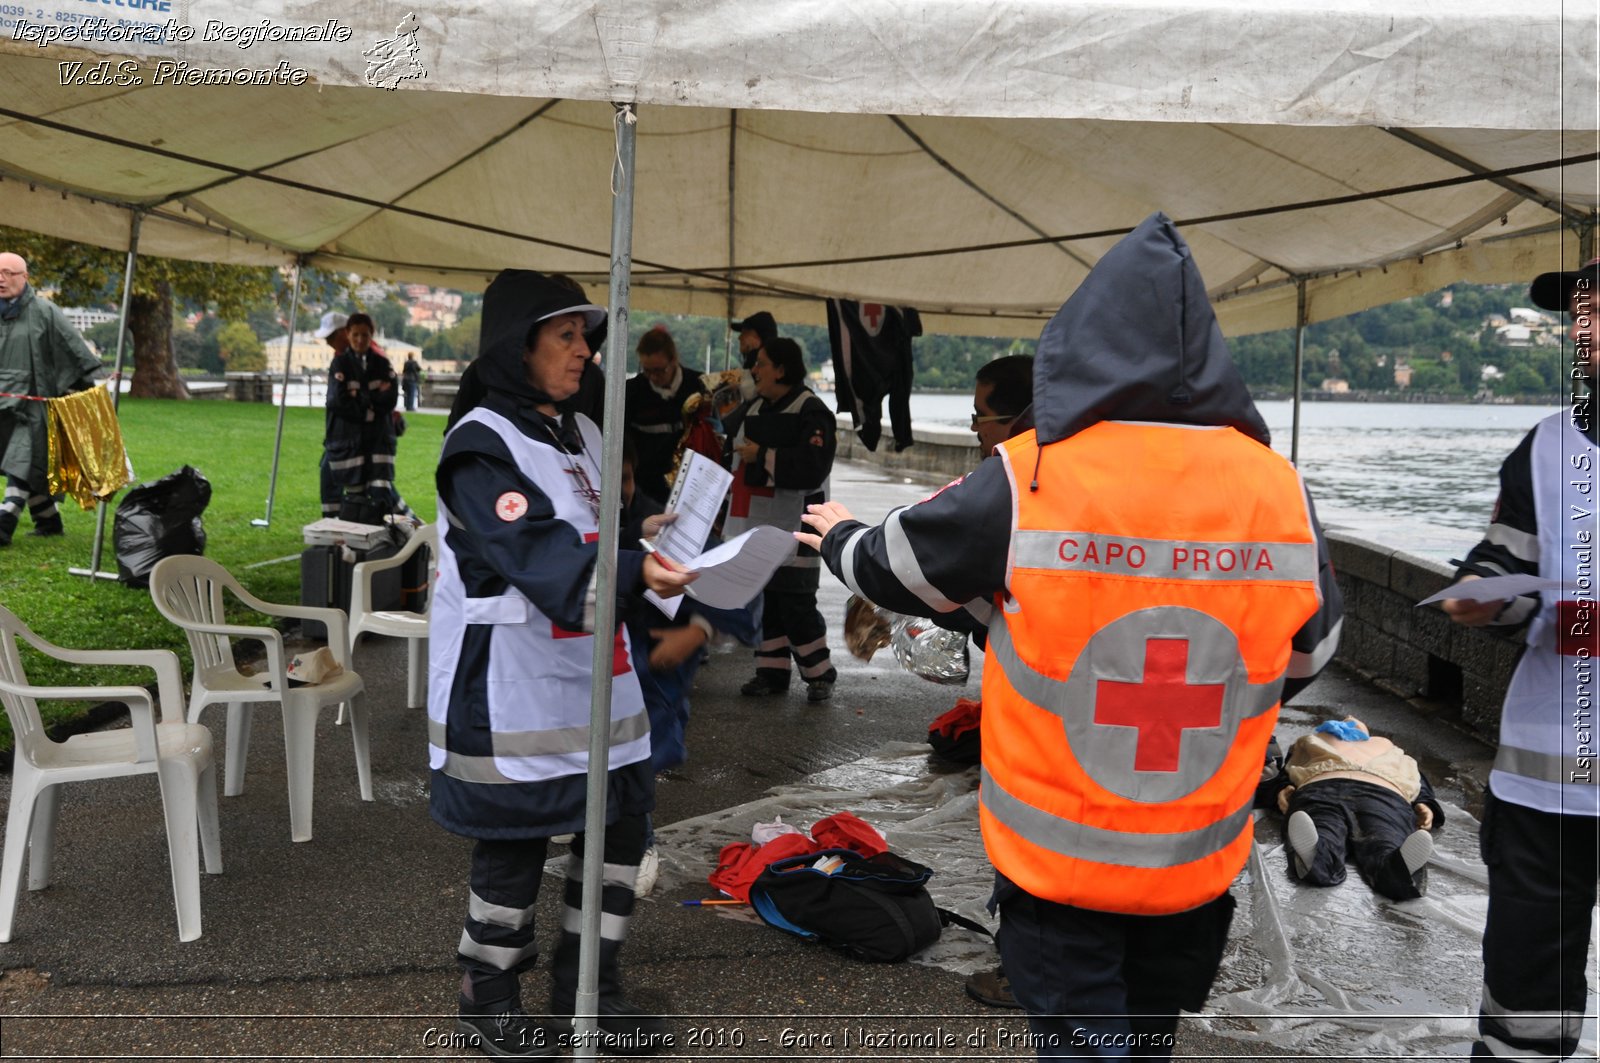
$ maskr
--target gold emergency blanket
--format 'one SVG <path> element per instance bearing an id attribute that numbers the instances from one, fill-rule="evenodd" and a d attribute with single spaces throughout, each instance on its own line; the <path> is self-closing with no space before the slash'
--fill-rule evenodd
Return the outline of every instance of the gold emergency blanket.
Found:
<path id="1" fill-rule="evenodd" d="M 87 510 L 131 481 L 129 465 L 115 411 L 108 391 L 102 387 L 94 387 L 65 397 L 46 399 L 48 422 L 48 481 L 51 494 L 68 494 Z"/>

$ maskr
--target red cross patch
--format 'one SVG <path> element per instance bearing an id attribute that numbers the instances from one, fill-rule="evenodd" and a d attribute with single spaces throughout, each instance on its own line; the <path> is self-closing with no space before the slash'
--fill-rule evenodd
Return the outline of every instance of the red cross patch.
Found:
<path id="1" fill-rule="evenodd" d="M 1144 804 L 1178 800 L 1208 783 L 1226 763 L 1244 720 L 1276 706 L 1276 685 L 1252 686 L 1234 632 L 1218 619 L 1184 606 L 1153 606 L 1130 612 L 1097 630 L 1077 659 L 1061 694 L 1061 705 L 1090 706 L 1089 711 L 1063 712 L 1062 719 L 1073 754 L 1095 783 L 1118 795 Z"/>
<path id="2" fill-rule="evenodd" d="M 809 441 L 811 445 L 820 447 L 825 446 L 825 436 L 823 430 L 817 429 Z"/>
<path id="3" fill-rule="evenodd" d="M 1189 640 L 1176 638 L 1150 638 L 1146 643 L 1142 682 L 1099 680 L 1093 722 L 1136 729 L 1134 770 L 1140 771 L 1176 772 L 1179 768 L 1181 741 L 1183 730 L 1220 727 L 1225 688 L 1221 683 L 1193 684 L 1186 677 L 1190 648 Z"/>
<path id="4" fill-rule="evenodd" d="M 858 318 L 864 330 L 869 337 L 875 337 L 881 332 L 886 316 L 884 304 L 868 303 L 859 304 Z"/>
<path id="5" fill-rule="evenodd" d="M 512 522 L 523 516 L 528 510 L 529 506 L 526 497 L 521 492 L 509 491 L 500 495 L 495 502 L 495 513 L 503 522 Z"/>

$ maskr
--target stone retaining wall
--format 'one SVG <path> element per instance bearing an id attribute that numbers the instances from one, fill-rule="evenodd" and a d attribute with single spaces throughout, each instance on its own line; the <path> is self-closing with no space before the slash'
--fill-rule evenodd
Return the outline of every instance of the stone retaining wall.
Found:
<path id="1" fill-rule="evenodd" d="M 1449 713 L 1459 712 L 1460 721 L 1493 742 L 1497 734 L 1502 700 L 1522 648 L 1521 638 L 1485 628 L 1466 628 L 1451 621 L 1436 605 L 1417 609 L 1415 603 L 1448 585 L 1453 580 L 1454 568 L 1343 532 L 1328 532 L 1331 555 L 1345 601 L 1345 616 L 1338 659 L 1368 676 L 1375 683 L 1402 697 L 1426 699 Z"/>
<path id="2" fill-rule="evenodd" d="M 877 464 L 889 471 L 916 476 L 943 483 L 970 472 L 980 460 L 976 435 L 969 430 L 913 424 L 914 445 L 899 453 L 895 453 L 889 426 L 886 422 L 876 451 L 869 451 L 857 438 L 850 415 L 840 414 L 838 418 L 838 440 L 837 459 Z"/>

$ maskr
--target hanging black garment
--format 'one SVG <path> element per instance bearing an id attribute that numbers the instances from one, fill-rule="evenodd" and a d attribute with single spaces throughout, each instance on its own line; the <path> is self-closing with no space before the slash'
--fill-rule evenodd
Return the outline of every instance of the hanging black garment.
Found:
<path id="1" fill-rule="evenodd" d="M 923 334 L 920 319 L 916 309 L 830 298 L 827 302 L 828 327 L 833 360 L 838 412 L 851 414 L 858 437 L 868 450 L 875 451 L 881 435 L 881 403 L 887 396 L 895 451 L 902 451 L 913 444 L 909 400 L 914 375 L 912 351 L 912 338 Z"/>

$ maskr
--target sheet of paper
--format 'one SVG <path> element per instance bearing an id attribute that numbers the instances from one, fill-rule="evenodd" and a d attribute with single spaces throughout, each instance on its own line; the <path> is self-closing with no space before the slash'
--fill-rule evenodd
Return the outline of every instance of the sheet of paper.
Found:
<path id="1" fill-rule="evenodd" d="M 797 552 L 798 544 L 791 532 L 763 524 L 705 553 L 686 567 L 700 575 L 685 591 L 696 599 L 718 608 L 742 608 L 761 592 L 777 569 Z"/>
<path id="2" fill-rule="evenodd" d="M 677 517 L 654 538 L 654 551 L 679 564 L 686 564 L 699 556 L 715 523 L 724 497 L 732 481 L 732 474 L 716 462 L 695 451 L 686 450 L 666 510 Z"/>
<path id="3" fill-rule="evenodd" d="M 669 619 L 675 619 L 682 599 L 681 594 L 670 598 L 663 598 L 648 588 L 643 594 L 644 599 L 652 604 Z M 639 539 L 640 546 L 647 552 L 654 553 L 654 543 L 647 539 Z"/>
<path id="4" fill-rule="evenodd" d="M 1520 574 L 1481 578 L 1454 584 L 1435 594 L 1418 602 L 1417 607 L 1448 599 L 1461 599 L 1479 602 L 1501 601 L 1527 594 L 1561 588 L 1561 581 Z"/>
<path id="5" fill-rule="evenodd" d="M 642 596 L 652 604 L 669 619 L 675 618 L 682 600 L 682 596 L 676 596 L 664 599 L 651 590 L 647 589 Z"/>

